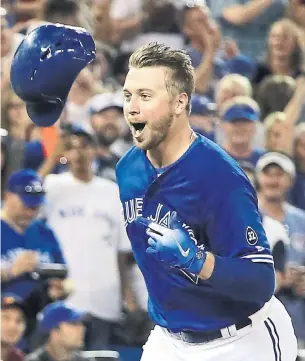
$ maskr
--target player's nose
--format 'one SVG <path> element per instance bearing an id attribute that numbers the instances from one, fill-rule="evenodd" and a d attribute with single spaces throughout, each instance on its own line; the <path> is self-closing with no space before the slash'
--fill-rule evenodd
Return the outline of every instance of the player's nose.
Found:
<path id="1" fill-rule="evenodd" d="M 133 116 L 140 113 L 139 103 L 137 99 L 135 98 L 137 97 L 132 97 L 129 103 L 129 106 L 128 113 Z"/>

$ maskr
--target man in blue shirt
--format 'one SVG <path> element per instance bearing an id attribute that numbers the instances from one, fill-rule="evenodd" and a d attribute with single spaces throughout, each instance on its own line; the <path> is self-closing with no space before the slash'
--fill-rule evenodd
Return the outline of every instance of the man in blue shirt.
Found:
<path id="1" fill-rule="evenodd" d="M 1 221 L 1 237 L 2 241 L 1 254 L 1 281 L 2 291 L 7 292 L 11 292 L 25 300 L 40 283 L 30 275 L 39 268 L 42 263 L 46 264 L 55 263 L 64 264 L 65 262 L 59 245 L 52 231 L 43 220 L 36 219 L 41 206 L 44 200 L 43 184 L 39 176 L 34 171 L 27 169 L 23 169 L 12 174 L 8 182 L 8 186 L 2 210 Z"/>
<path id="2" fill-rule="evenodd" d="M 193 68 L 189 57 L 185 52 L 173 50 L 162 44 L 153 43 L 139 49 L 130 57 L 129 68 L 124 87 L 124 115 L 133 135 L 135 146 L 118 163 L 116 171 L 127 232 L 130 239 L 136 260 L 144 276 L 149 295 L 148 309 L 151 317 L 157 325 L 145 345 L 142 360 L 193 361 L 205 360 L 216 361 L 224 359 L 238 361 L 270 360 L 295 361 L 297 351 L 296 340 L 290 319 L 283 306 L 273 296 L 275 285 L 273 259 L 258 211 L 256 194 L 245 175 L 236 162 L 223 150 L 213 142 L 193 132 L 189 124 L 190 101 L 194 86 Z"/>

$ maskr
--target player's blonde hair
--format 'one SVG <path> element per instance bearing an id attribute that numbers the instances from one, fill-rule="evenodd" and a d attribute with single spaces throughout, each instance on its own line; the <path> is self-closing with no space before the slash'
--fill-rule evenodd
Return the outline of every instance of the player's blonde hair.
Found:
<path id="1" fill-rule="evenodd" d="M 251 98 L 247 96 L 237 96 L 231 99 L 230 99 L 223 104 L 220 109 L 220 113 L 221 117 L 224 116 L 224 115 L 228 109 L 235 105 L 248 105 L 258 113 L 260 113 L 260 108 L 257 102 Z"/>
<path id="2" fill-rule="evenodd" d="M 158 66 L 166 67 L 170 70 L 166 76 L 165 80 L 167 89 L 169 93 L 174 94 L 185 92 L 188 97 L 188 101 L 186 109 L 190 113 L 191 103 L 191 96 L 194 90 L 194 69 L 192 65 L 190 56 L 183 50 L 173 50 L 167 45 L 154 42 L 139 48 L 132 54 L 129 60 L 129 68 L 157 67 Z"/>

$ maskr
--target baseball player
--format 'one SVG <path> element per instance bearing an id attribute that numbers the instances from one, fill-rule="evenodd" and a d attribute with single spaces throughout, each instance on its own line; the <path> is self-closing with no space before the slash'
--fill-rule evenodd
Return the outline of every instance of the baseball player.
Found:
<path id="1" fill-rule="evenodd" d="M 189 124 L 190 99 L 194 86 L 193 70 L 190 59 L 183 51 L 173 50 L 164 45 L 155 43 L 140 48 L 131 55 L 124 87 L 124 115 L 133 135 L 135 145 L 118 163 L 116 172 L 124 211 L 125 223 L 137 262 L 144 276 L 149 294 L 149 313 L 156 326 L 144 347 L 142 361 L 164 360 L 171 361 L 258 361 L 295 361 L 297 352 L 296 340 L 290 318 L 283 306 L 274 296 L 275 282 L 273 260 L 258 211 L 255 191 L 236 162 L 216 144 L 193 132 Z M 240 109 L 241 118 L 248 109 Z"/>
<path id="2" fill-rule="evenodd" d="M 274 296 L 275 280 L 272 255 L 263 229 L 258 211 L 256 194 L 245 175 L 236 162 L 216 144 L 193 132 L 188 121 L 191 95 L 194 87 L 194 74 L 190 59 L 184 51 L 174 50 L 160 44 L 150 44 L 139 49 L 131 56 L 124 88 L 124 113 L 133 135 L 135 146 L 119 161 L 116 171 L 127 232 L 131 242 L 136 260 L 144 276 L 149 295 L 148 309 L 152 319 L 157 324 L 144 347 L 142 361 L 166 360 L 175 361 L 296 361 L 297 344 L 290 318 L 283 306 Z M 26 103 L 31 119 L 41 126 L 53 124 L 59 116 L 64 106 L 70 87 L 81 68 L 95 57 L 92 42 L 88 33 L 70 27 L 47 25 L 30 33 L 18 50 L 13 61 L 11 75 L 12 87 Z M 242 119 L 247 109 L 240 109 Z"/>

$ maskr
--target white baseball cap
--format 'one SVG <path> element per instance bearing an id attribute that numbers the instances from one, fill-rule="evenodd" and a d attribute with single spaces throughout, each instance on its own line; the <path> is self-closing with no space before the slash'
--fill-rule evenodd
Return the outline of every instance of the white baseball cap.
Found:
<path id="1" fill-rule="evenodd" d="M 119 95 L 114 93 L 109 92 L 107 93 L 98 94 L 91 98 L 89 102 L 90 115 L 93 115 L 108 109 L 111 108 L 116 108 L 123 109 L 123 100 Z"/>
<path id="2" fill-rule="evenodd" d="M 283 170 L 287 173 L 293 178 L 294 178 L 296 174 L 296 170 L 295 166 L 293 162 L 289 157 L 284 154 L 276 152 L 269 152 L 265 154 L 258 160 L 256 167 L 256 171 L 257 173 L 263 171 L 268 165 L 275 164 L 277 165 Z"/>

